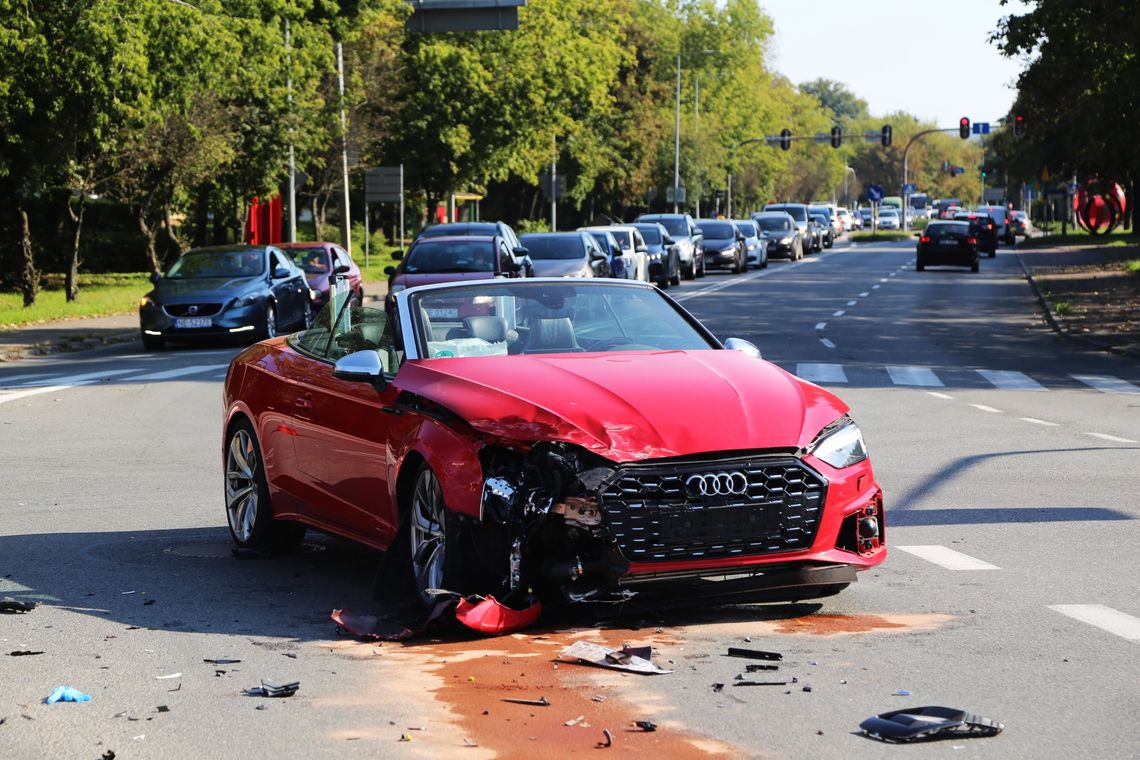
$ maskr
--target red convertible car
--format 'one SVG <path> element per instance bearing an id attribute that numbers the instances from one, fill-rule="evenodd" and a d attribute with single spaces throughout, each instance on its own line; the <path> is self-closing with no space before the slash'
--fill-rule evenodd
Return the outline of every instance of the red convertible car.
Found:
<path id="1" fill-rule="evenodd" d="M 414 287 L 399 293 L 392 313 L 335 299 L 307 330 L 255 344 L 232 361 L 226 378 L 223 459 L 229 529 L 237 546 L 282 551 L 298 544 L 308 526 L 399 555 L 425 602 L 433 589 L 500 595 L 521 589 L 570 601 L 632 596 L 640 591 L 697 594 L 708 601 L 806 599 L 834 594 L 885 558 L 882 497 L 859 429 L 838 397 L 761 359 L 754 345 L 734 338 L 723 344 L 677 303 L 646 282 L 544 278 L 472 281 Z M 692 403 L 679 403 L 678 388 L 700 388 Z"/>

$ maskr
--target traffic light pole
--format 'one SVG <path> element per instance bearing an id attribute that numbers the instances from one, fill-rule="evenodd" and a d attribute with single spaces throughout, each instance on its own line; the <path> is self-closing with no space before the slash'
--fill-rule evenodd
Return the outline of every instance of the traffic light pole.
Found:
<path id="1" fill-rule="evenodd" d="M 909 209 L 909 194 L 904 191 L 909 181 L 908 164 L 909 152 L 911 148 L 918 140 L 926 135 L 943 132 L 952 132 L 957 131 L 957 128 L 946 128 L 944 129 L 931 129 L 922 131 L 914 135 L 908 142 L 904 150 L 903 161 L 903 189 L 902 230 L 909 230 L 909 221 L 907 213 Z"/>

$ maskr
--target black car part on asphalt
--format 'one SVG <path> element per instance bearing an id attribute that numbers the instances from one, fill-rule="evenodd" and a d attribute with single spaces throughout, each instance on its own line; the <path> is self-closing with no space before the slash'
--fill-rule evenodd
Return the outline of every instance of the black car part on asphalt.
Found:
<path id="1" fill-rule="evenodd" d="M 938 706 L 925 706 L 891 711 L 874 716 L 863 721 L 859 726 L 865 735 L 887 742 L 899 743 L 962 738 L 995 736 L 1005 728 L 1002 723 L 958 709 Z"/>

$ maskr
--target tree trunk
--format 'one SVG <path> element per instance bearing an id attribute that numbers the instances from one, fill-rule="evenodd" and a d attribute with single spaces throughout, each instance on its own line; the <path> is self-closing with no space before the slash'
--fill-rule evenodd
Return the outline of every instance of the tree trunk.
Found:
<path id="1" fill-rule="evenodd" d="M 163 222 L 165 231 L 169 244 L 173 249 L 176 257 L 180 257 L 184 251 L 185 247 L 178 235 L 174 231 L 174 226 L 172 218 L 172 210 L 168 201 L 163 207 Z"/>
<path id="2" fill-rule="evenodd" d="M 74 232 L 71 243 L 70 262 L 66 278 L 66 301 L 71 302 L 76 301 L 78 296 L 78 270 L 81 263 L 79 253 L 82 224 L 85 211 L 85 194 L 81 191 L 79 197 L 79 208 L 77 213 L 71 206 L 71 196 L 69 195 L 67 206 L 67 210 L 74 226 Z"/>
<path id="3" fill-rule="evenodd" d="M 21 226 L 21 245 L 23 256 L 22 287 L 24 308 L 34 305 L 38 294 L 39 282 L 39 274 L 35 266 L 33 245 L 31 238 L 29 221 L 26 209 L 19 203 L 17 209 Z"/>
<path id="4" fill-rule="evenodd" d="M 198 188 L 194 209 L 194 224 L 192 237 L 193 245 L 198 246 L 203 246 L 207 244 L 207 228 L 210 192 L 208 184 L 203 184 Z"/>
<path id="5" fill-rule="evenodd" d="M 137 225 L 146 242 L 146 256 L 151 273 L 160 273 L 162 270 L 161 262 L 158 257 L 155 244 L 156 232 L 154 228 L 148 224 L 145 218 L 145 211 L 141 206 L 136 215 L 136 219 Z"/>
<path id="6" fill-rule="evenodd" d="M 314 237 L 316 241 L 324 241 L 324 236 L 323 232 L 324 222 L 323 215 L 320 211 L 320 207 L 318 201 L 318 194 L 314 193 L 310 198 L 311 214 L 313 220 L 314 230 Z"/>

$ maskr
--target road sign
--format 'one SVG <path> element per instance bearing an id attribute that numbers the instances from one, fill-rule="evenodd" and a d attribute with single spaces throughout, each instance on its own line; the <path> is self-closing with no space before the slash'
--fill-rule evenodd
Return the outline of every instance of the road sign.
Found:
<path id="1" fill-rule="evenodd" d="M 907 183 L 903 185 L 902 190 L 903 194 L 913 194 L 916 190 L 916 185 L 913 183 Z"/>
<path id="2" fill-rule="evenodd" d="M 675 203 L 682 204 L 686 203 L 686 188 L 683 186 L 676 188 L 676 193 L 672 187 L 666 189 L 666 201 L 669 203 Z"/>
<path id="3" fill-rule="evenodd" d="M 540 192 L 547 198 L 551 198 L 551 175 L 547 172 L 539 175 Z M 556 175 L 555 182 L 555 187 L 557 194 L 560 198 L 566 194 L 566 179 L 565 175 Z"/>
<path id="4" fill-rule="evenodd" d="M 869 200 L 876 203 L 882 200 L 884 193 L 883 189 L 880 185 L 872 184 L 867 187 L 867 196 Z"/>
<path id="5" fill-rule="evenodd" d="M 972 126 L 972 133 L 976 135 L 990 134 L 990 124 L 985 122 L 975 122 Z"/>
<path id="6" fill-rule="evenodd" d="M 378 167 L 365 170 L 365 202 L 400 202 L 403 192 L 403 175 L 402 166 L 394 167 Z"/>
<path id="7" fill-rule="evenodd" d="M 878 131 L 865 131 L 864 135 L 864 139 L 870 141 L 879 141 L 881 138 L 881 133 Z"/>

